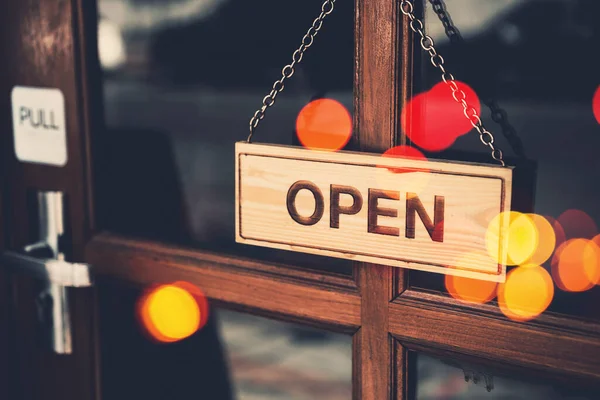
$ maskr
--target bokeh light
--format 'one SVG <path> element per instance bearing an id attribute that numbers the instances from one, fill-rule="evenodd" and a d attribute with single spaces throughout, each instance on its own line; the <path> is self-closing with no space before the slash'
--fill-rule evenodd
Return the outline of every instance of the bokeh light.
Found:
<path id="1" fill-rule="evenodd" d="M 177 282 L 172 284 L 155 286 L 145 291 L 138 301 L 137 309 L 140 322 L 148 335 L 154 340 L 167 343 L 182 340 L 192 335 L 206 324 L 208 317 L 208 305 L 206 299 L 200 290 L 193 285 L 185 282 Z"/>
<path id="2" fill-rule="evenodd" d="M 501 265 L 505 259 L 507 265 L 520 265 L 532 257 L 538 247 L 539 239 L 538 231 L 534 222 L 527 214 L 523 214 L 518 212 L 511 211 L 500 213 L 494 217 L 488 226 L 486 234 L 486 245 L 490 256 Z M 500 236 L 502 233 L 500 228 L 508 223 L 506 231 L 506 237 L 503 242 Z M 506 249 L 501 245 L 506 243 Z"/>
<path id="3" fill-rule="evenodd" d="M 560 257 L 560 255 L 568 242 L 564 241 L 559 245 L 557 245 L 554 253 L 551 260 L 551 273 L 554 281 L 557 287 L 565 292 L 567 290 L 562 283 L 559 276 L 558 268 Z"/>
<path id="4" fill-rule="evenodd" d="M 425 150 L 438 152 L 449 148 L 458 137 L 471 131 L 472 126 L 464 114 L 462 105 L 454 100 L 450 87 L 441 81 L 429 91 L 418 95 L 408 102 L 401 114 L 401 126 L 403 130 L 413 143 Z M 465 93 L 467 104 L 473 107 L 479 115 L 481 111 L 480 101 L 474 90 L 464 83 L 456 81 L 457 87 Z"/>
<path id="5" fill-rule="evenodd" d="M 413 97 L 406 105 L 403 109 L 401 115 L 401 125 L 402 129 L 412 142 L 422 148 L 429 151 L 441 151 L 451 147 L 457 137 L 447 125 L 445 130 L 434 130 L 430 125 L 429 120 L 435 122 L 437 117 L 430 117 L 427 111 L 431 112 L 431 107 L 428 107 L 428 92 Z"/>
<path id="6" fill-rule="evenodd" d="M 582 292 L 590 289 L 600 281 L 600 248 L 591 240 L 579 238 L 569 240 L 558 247 L 552 261 L 552 276 L 557 285 L 561 290 L 571 292 Z"/>
<path id="7" fill-rule="evenodd" d="M 390 173 L 395 174 L 403 174 L 402 179 L 403 190 L 420 195 L 431 179 L 431 175 L 428 167 L 421 168 L 418 170 L 408 168 L 379 166 L 380 170 L 377 171 L 376 178 L 378 184 L 384 185 L 389 184 Z M 401 145 L 390 148 L 382 154 L 382 158 L 405 158 L 422 161 L 427 161 L 425 155 L 418 149 L 414 147 Z"/>
<path id="8" fill-rule="evenodd" d="M 560 224 L 564 231 L 566 239 L 583 238 L 591 239 L 593 237 L 599 232 L 596 224 L 592 218 L 588 214 L 583 211 L 575 209 L 569 209 L 562 213 L 557 219 L 558 223 Z"/>
<path id="9" fill-rule="evenodd" d="M 555 247 L 556 248 L 557 248 L 566 241 L 566 236 L 564 230 L 558 221 L 554 218 L 549 216 L 545 216 L 546 220 L 550 223 L 553 228 L 556 240 Z"/>
<path id="10" fill-rule="evenodd" d="M 401 146 L 396 146 L 389 149 L 382 154 L 382 157 L 391 158 L 406 158 L 423 161 L 427 161 L 427 159 L 423 153 L 419 149 L 410 146 L 400 145 Z M 389 172 L 398 173 L 411 172 L 411 170 L 407 170 L 402 168 L 388 168 Z"/>
<path id="11" fill-rule="evenodd" d="M 493 282 L 474 279 L 451 275 L 445 275 L 445 286 L 448 293 L 454 298 L 461 301 L 474 304 L 483 304 L 492 300 L 496 295 L 497 282 Z"/>
<path id="12" fill-rule="evenodd" d="M 597 235 L 593 238 L 591 240 L 592 243 L 596 246 L 598 254 L 598 257 L 600 257 L 600 234 L 598 235 Z M 600 278 L 599 276 L 598 281 L 596 281 L 596 285 L 600 285 Z M 600 270 L 600 258 L 598 261 L 598 266 Z M 593 275 L 592 277 L 589 278 L 593 278 Z"/>
<path id="13" fill-rule="evenodd" d="M 498 286 L 498 304 L 502 312 L 510 319 L 521 322 L 533 319 L 541 314 L 548 308 L 554 297 L 554 286 L 550 274 L 542 267 L 535 265 L 525 265 L 512 269 L 507 275 L 506 281 Z"/>
<path id="14" fill-rule="evenodd" d="M 492 300 L 496 295 L 497 283 L 475 279 L 452 275 L 445 275 L 445 286 L 448 293 L 454 298 L 464 302 L 476 304 L 483 304 Z M 471 263 L 475 260 L 481 260 L 482 264 L 489 262 L 489 256 L 486 254 L 482 254 L 474 252 L 468 252 L 457 259 L 454 266 L 449 266 L 449 268 L 457 268 L 462 265 L 466 265 Z"/>
<path id="15" fill-rule="evenodd" d="M 592 103 L 593 105 L 593 112 L 597 122 L 600 124 L 600 86 L 599 86 L 596 91 L 594 95 Z"/>
<path id="16" fill-rule="evenodd" d="M 544 263 L 551 257 L 556 245 L 556 235 L 553 227 L 547 219 L 537 214 L 527 214 L 527 215 L 535 225 L 538 239 L 537 246 L 530 258 L 526 262 L 526 264 L 542 265 Z"/>
<path id="17" fill-rule="evenodd" d="M 341 149 L 347 144 L 351 137 L 352 133 L 352 119 L 351 115 L 345 107 L 338 101 L 331 99 L 317 99 L 306 105 L 300 112 L 296 121 L 296 133 L 301 144 L 308 149 L 319 150 L 336 151 Z"/>

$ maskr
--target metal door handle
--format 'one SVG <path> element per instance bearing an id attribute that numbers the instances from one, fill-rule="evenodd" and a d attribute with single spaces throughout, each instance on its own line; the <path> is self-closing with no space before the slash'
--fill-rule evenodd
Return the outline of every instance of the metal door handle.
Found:
<path id="1" fill-rule="evenodd" d="M 39 209 L 39 242 L 24 247 L 24 251 L 28 253 L 39 250 L 46 250 L 52 258 L 39 258 L 31 255 L 10 251 L 0 254 L 0 264 L 18 273 L 24 273 L 40 280 L 46 284 L 36 299 L 40 321 L 47 332 L 46 336 L 52 349 L 58 354 L 72 354 L 72 335 L 66 287 L 87 287 L 92 286 L 90 268 L 88 264 L 66 262 L 59 248 L 59 241 L 64 232 L 63 219 L 63 197 L 61 192 L 39 192 L 37 197 Z"/>
<path id="2" fill-rule="evenodd" d="M 21 254 L 15 252 L 7 251 L 0 256 L 0 264 L 18 273 L 24 273 L 32 277 L 54 284 L 65 287 L 87 287 L 92 286 L 92 281 L 90 273 L 90 265 L 81 263 L 72 263 L 59 259 L 40 259 L 32 256 Z"/>

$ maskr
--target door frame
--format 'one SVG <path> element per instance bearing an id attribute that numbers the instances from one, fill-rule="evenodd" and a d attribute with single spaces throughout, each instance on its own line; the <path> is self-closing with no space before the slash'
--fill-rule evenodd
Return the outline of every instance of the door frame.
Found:
<path id="1" fill-rule="evenodd" d="M 69 202 L 69 228 L 74 239 L 69 256 L 72 260 L 90 262 L 98 276 L 139 285 L 185 280 L 200 286 L 211 300 L 224 307 L 353 335 L 353 399 L 408 399 L 410 394 L 409 379 L 413 379 L 413 351 L 473 361 L 515 371 L 531 371 L 570 381 L 600 382 L 600 323 L 580 321 L 568 316 L 547 313 L 527 323 L 508 321 L 494 305 L 467 305 L 446 296 L 410 288 L 407 270 L 365 263 L 354 263 L 351 277 L 290 266 L 130 238 L 97 230 L 94 219 L 92 160 L 95 136 L 103 133 L 101 74 L 96 47 L 97 10 L 84 0 L 38 1 L 9 0 L 0 22 L 4 28 L 0 40 L 4 53 L 14 55 L 0 84 L 5 99 L 14 85 L 57 87 L 63 91 L 67 105 L 68 163 L 63 169 L 17 162 L 13 152 L 11 114 L 8 102 L 0 111 L 4 162 L 3 197 L 6 232 L 10 232 L 7 244 L 10 249 L 25 245 L 29 237 L 26 198 L 28 189 L 63 190 Z M 380 153 L 406 140 L 399 128 L 400 110 L 412 96 L 415 73 L 415 39 L 396 0 L 355 0 L 355 52 L 354 117 L 355 135 L 360 151 Z M 29 351 L 19 366 L 22 375 L 34 368 L 42 387 L 28 390 L 22 383 L 18 391 L 26 398 L 37 398 L 42 392 L 63 393 L 63 398 L 100 399 L 98 334 L 93 291 L 73 293 L 74 356 L 68 362 Z M 13 277 L 13 307 L 24 307 L 29 311 L 15 316 L 16 328 L 25 333 L 32 328 L 30 282 Z M 58 387 L 66 381 L 50 382 L 43 371 L 59 367 L 69 372 L 68 383 L 77 380 L 76 388 L 67 394 Z M 33 339 L 26 335 L 18 340 L 17 347 L 25 352 Z M 31 26 L 41 26 L 35 35 L 28 34 Z M 47 44 L 41 37 L 54 39 Z"/>

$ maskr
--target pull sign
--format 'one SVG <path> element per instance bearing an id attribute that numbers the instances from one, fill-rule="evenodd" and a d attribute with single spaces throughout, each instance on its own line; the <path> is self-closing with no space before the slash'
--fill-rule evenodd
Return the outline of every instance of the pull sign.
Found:
<path id="1" fill-rule="evenodd" d="M 240 243 L 301 252 L 500 282 L 506 279 L 506 249 L 509 214 L 505 213 L 498 223 L 492 223 L 500 213 L 510 210 L 512 169 L 485 165 L 393 158 L 363 153 L 314 151 L 295 147 L 236 143 L 236 240 Z M 492 246 L 499 250 L 500 257 L 491 257 L 487 251 L 491 240 Z"/>
<path id="2" fill-rule="evenodd" d="M 11 97 L 15 153 L 18 160 L 26 162 L 58 166 L 64 166 L 67 161 L 67 152 L 65 106 L 64 96 L 59 89 L 25 87 L 17 86 L 12 89 Z"/>

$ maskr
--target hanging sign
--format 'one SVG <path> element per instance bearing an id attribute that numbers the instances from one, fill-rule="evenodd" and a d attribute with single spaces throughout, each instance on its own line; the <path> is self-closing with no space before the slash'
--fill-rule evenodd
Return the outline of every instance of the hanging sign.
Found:
<path id="1" fill-rule="evenodd" d="M 294 251 L 499 282 L 504 282 L 506 274 L 506 251 L 499 251 L 496 257 L 489 256 L 490 239 L 495 249 L 505 249 L 509 214 L 511 197 L 512 169 L 498 166 L 384 157 L 373 154 L 317 151 L 293 147 L 242 143 L 236 143 L 236 240 L 240 243 Z"/>

